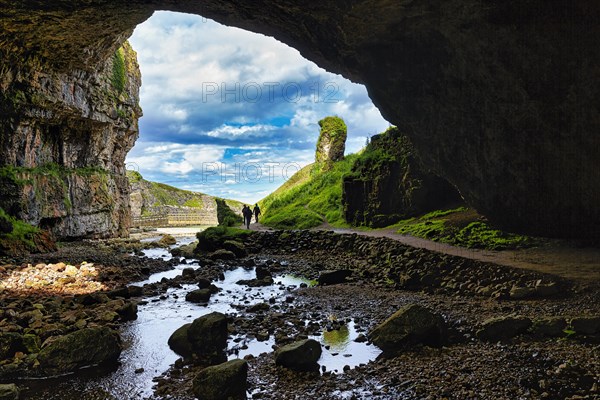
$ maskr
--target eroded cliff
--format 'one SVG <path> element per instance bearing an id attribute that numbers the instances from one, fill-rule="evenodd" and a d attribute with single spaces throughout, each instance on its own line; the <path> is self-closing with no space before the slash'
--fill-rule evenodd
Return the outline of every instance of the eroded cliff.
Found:
<path id="1" fill-rule="evenodd" d="M 138 136 L 137 120 L 141 114 L 138 95 L 141 79 L 135 53 L 127 42 L 109 57 L 88 70 L 73 69 L 65 72 L 49 69 L 42 59 L 34 56 L 22 59 L 20 63 L 4 64 L 0 72 L 0 85 L 2 92 L 0 127 L 0 208 L 29 223 L 50 230 L 59 238 L 113 236 L 126 233 L 129 226 L 129 192 L 124 163 L 125 157 Z"/>
<path id="2" fill-rule="evenodd" d="M 453 0 L 400 1 L 369 0 L 302 2 L 295 0 L 228 1 L 162 0 L 139 1 L 107 0 L 58 2 L 20 1 L 0 1 L 3 11 L 0 44 L 3 71 L 19 69 L 17 62 L 35 56 L 44 61 L 46 74 L 87 75 L 104 65 L 135 26 L 159 9 L 196 13 L 230 25 L 271 35 L 300 50 L 303 55 L 324 67 L 366 85 L 370 95 L 385 117 L 409 136 L 422 162 L 457 187 L 466 201 L 497 225 L 521 232 L 559 236 L 600 237 L 600 117 L 600 51 L 596 38 L 600 36 L 600 2 L 589 0 L 560 1 L 556 0 L 507 1 Z M 3 118 L 3 136 L 28 137 L 20 125 Z M 56 108 L 56 104 L 38 109 L 40 117 Z M 18 104 L 19 114 L 27 115 L 27 107 Z M 61 129 L 74 124 L 65 116 Z M 26 93 L 37 91 L 24 80 Z M 78 139 L 66 139 L 67 148 Z M 13 98 L 1 100 L 5 108 Z"/>

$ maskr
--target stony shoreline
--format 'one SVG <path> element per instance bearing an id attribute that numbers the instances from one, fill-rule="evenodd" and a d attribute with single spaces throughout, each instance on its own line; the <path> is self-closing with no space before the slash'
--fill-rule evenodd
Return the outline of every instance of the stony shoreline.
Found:
<path id="1" fill-rule="evenodd" d="M 552 398 L 597 398 L 600 373 L 598 346 L 600 293 L 597 283 L 583 287 L 550 275 L 501 267 L 410 248 L 391 240 L 335 234 L 331 232 L 300 231 L 296 232 L 259 232 L 240 241 L 245 256 L 237 257 L 221 252 L 219 256 L 209 253 L 198 255 L 201 268 L 185 270 L 181 276 L 133 289 L 121 289 L 125 284 L 140 280 L 152 273 L 171 268 L 176 261 L 151 260 L 128 255 L 144 244 L 126 241 L 100 244 L 94 242 L 73 244 L 55 254 L 36 256 L 27 261 L 37 263 L 43 259 L 49 263 L 68 258 L 80 272 L 85 261 L 97 268 L 105 291 L 101 294 L 42 294 L 37 298 L 27 298 L 2 290 L 0 298 L 4 310 L 0 322 L 3 334 L 11 332 L 22 335 L 36 332 L 41 348 L 51 335 L 61 337 L 80 330 L 107 327 L 116 331 L 123 322 L 135 317 L 134 306 L 150 296 L 162 296 L 169 288 L 191 283 L 218 281 L 225 271 L 241 266 L 260 269 L 271 275 L 289 273 L 316 280 L 324 270 L 347 270 L 350 275 L 342 284 L 299 288 L 286 297 L 260 307 L 239 307 L 237 316 L 228 316 L 229 335 L 252 338 L 263 336 L 274 338 L 276 347 L 331 329 L 331 318 L 354 325 L 364 335 L 400 308 L 409 304 L 419 304 L 442 315 L 449 327 L 446 347 L 433 349 L 419 345 L 393 357 L 382 357 L 371 363 L 344 371 L 326 371 L 321 374 L 298 373 L 276 366 L 271 352 L 248 358 L 248 384 L 253 398 L 278 399 L 311 397 L 317 399 L 350 398 L 412 399 L 417 398 Z M 191 381 L 205 365 L 181 360 L 157 380 L 156 398 L 191 399 Z M 491 318 L 517 318 L 528 319 L 532 323 L 526 330 L 501 340 L 481 340 L 477 335 Z M 38 348 L 26 348 L 16 357 L 0 362 L 0 370 L 6 382 L 11 373 L 35 370 Z M 562 331 L 575 324 L 591 329 L 587 333 L 575 330 L 571 335 Z M 13 270 L 21 266 L 4 266 L 2 272 L 3 279 Z M 559 325 L 551 334 L 541 328 L 550 324 Z M 28 320 L 21 314 L 32 313 Z"/>

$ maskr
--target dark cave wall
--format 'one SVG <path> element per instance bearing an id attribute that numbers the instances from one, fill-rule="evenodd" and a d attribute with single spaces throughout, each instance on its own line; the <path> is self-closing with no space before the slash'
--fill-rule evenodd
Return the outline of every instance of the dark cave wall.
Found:
<path id="1" fill-rule="evenodd" d="M 197 1 L 187 0 L 139 1 L 52 1 L 0 1 L 4 9 L 0 47 L 3 54 L 1 70 L 12 69 L 23 60 L 38 55 L 47 69 L 69 73 L 75 70 L 91 71 L 106 60 L 140 22 L 159 9 L 197 13 L 224 23 L 271 35 L 299 49 L 303 55 L 328 69 L 367 85 L 370 96 L 386 118 L 409 136 L 423 164 L 458 188 L 466 201 L 496 224 L 515 231 L 545 235 L 581 237 L 600 236 L 600 113 L 600 49 L 595 41 L 600 35 L 600 2 L 588 0 L 562 1 L 479 1 L 472 0 L 382 1 L 325 1 L 310 3 L 289 0 L 271 1 Z"/>

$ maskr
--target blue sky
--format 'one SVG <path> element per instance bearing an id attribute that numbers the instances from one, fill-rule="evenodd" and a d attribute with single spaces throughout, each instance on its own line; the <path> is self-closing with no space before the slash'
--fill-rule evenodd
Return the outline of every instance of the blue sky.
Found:
<path id="1" fill-rule="evenodd" d="M 137 27 L 130 41 L 137 52 L 142 75 L 141 104 L 144 114 L 140 121 L 140 137 L 127 158 L 127 168 L 138 170 L 147 179 L 165 183 L 181 188 L 254 203 L 273 191 L 300 168 L 314 161 L 315 146 L 319 133 L 318 121 L 327 115 L 336 115 L 344 119 L 348 127 L 347 153 L 355 152 L 365 145 L 366 138 L 383 131 L 389 126 L 369 98 L 365 88 L 324 70 L 302 57 L 299 52 L 269 37 L 221 25 L 213 21 L 193 15 L 165 12 L 159 12 Z"/>

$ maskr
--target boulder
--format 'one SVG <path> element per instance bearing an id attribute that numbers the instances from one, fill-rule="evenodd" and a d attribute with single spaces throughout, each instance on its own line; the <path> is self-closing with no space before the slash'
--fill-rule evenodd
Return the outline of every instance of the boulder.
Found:
<path id="1" fill-rule="evenodd" d="M 373 343 L 379 347 L 385 353 L 393 353 L 412 345 L 417 344 L 424 344 L 430 346 L 442 346 L 446 341 L 446 335 L 447 327 L 445 321 L 440 315 L 433 313 L 428 309 L 419 305 L 411 304 L 400 309 L 385 321 L 370 332 L 369 337 Z"/>
<path id="2" fill-rule="evenodd" d="M 211 294 L 211 290 L 209 289 L 197 289 L 187 293 L 185 299 L 190 302 L 195 303 L 206 303 L 210 300 Z"/>
<path id="3" fill-rule="evenodd" d="M 219 249 L 210 254 L 209 258 L 212 260 L 233 260 L 237 258 L 235 254 L 231 251 L 223 249 Z"/>
<path id="4" fill-rule="evenodd" d="M 193 381 L 193 392 L 197 399 L 204 400 L 242 400 L 247 398 L 246 393 L 248 365 L 246 361 L 237 359 L 214 366 L 209 367 L 202 370 Z"/>
<path id="5" fill-rule="evenodd" d="M 18 387 L 14 384 L 0 384 L 0 400 L 18 400 L 19 398 L 19 391 Z"/>
<path id="6" fill-rule="evenodd" d="M 131 321 L 137 319 L 138 307 L 137 303 L 132 301 L 127 301 L 120 307 L 116 311 L 123 322 L 124 321 Z"/>
<path id="7" fill-rule="evenodd" d="M 188 338 L 188 330 L 192 323 L 189 323 L 184 325 L 179 328 L 169 337 L 168 342 L 169 347 L 176 353 L 181 356 L 185 358 L 189 358 L 193 355 L 193 350 L 190 342 Z"/>
<path id="8" fill-rule="evenodd" d="M 272 274 L 269 270 L 268 266 L 264 265 L 257 265 L 255 271 L 257 280 L 263 280 L 266 278 L 272 278 Z"/>
<path id="9" fill-rule="evenodd" d="M 7 332 L 3 333 L 0 333 L 0 360 L 12 358 L 16 352 L 25 350 L 23 342 L 23 337 L 21 334 L 14 332 Z"/>
<path id="10" fill-rule="evenodd" d="M 510 299 L 512 299 L 516 300 L 530 298 L 535 296 L 536 294 L 536 288 L 526 287 L 513 286 L 510 291 L 509 295 Z"/>
<path id="11" fill-rule="evenodd" d="M 226 240 L 223 244 L 223 248 L 226 250 L 230 251 L 236 255 L 236 257 L 241 258 L 246 256 L 247 255 L 247 251 L 244 245 L 241 243 L 237 241 L 231 240 Z"/>
<path id="12" fill-rule="evenodd" d="M 532 325 L 532 321 L 526 317 L 520 317 L 508 316 L 506 317 L 498 317 L 489 319 L 483 322 L 481 329 L 476 332 L 476 335 L 480 340 L 493 342 L 506 340 L 515 337 L 520 334 L 525 333 Z"/>
<path id="13" fill-rule="evenodd" d="M 197 241 L 192 243 L 175 248 L 169 251 L 174 257 L 185 257 L 183 258 L 190 259 L 195 258 L 194 252 L 198 243 Z"/>
<path id="14" fill-rule="evenodd" d="M 574 331 L 578 334 L 591 335 L 600 333 L 600 316 L 594 316 L 592 317 L 579 317 L 571 319 L 571 325 Z"/>
<path id="15" fill-rule="evenodd" d="M 158 244 L 162 247 L 167 247 L 176 244 L 176 240 L 172 235 L 166 234 L 158 241 Z"/>
<path id="16" fill-rule="evenodd" d="M 120 338 L 116 332 L 106 327 L 98 328 L 85 328 L 45 342 L 38 356 L 38 360 L 40 364 L 40 368 L 44 373 L 53 375 L 71 372 L 82 367 L 105 363 L 116 362 L 122 350 Z"/>
<path id="17" fill-rule="evenodd" d="M 343 269 L 341 270 L 327 270 L 321 272 L 318 278 L 318 285 L 330 285 L 344 283 L 347 277 L 352 276 L 352 270 Z"/>
<path id="18" fill-rule="evenodd" d="M 317 362 L 321 355 L 322 351 L 320 343 L 313 339 L 305 339 L 307 340 L 298 341 L 279 348 L 275 353 L 275 360 L 276 364 L 297 371 L 311 371 L 318 370 L 318 366 Z"/>

